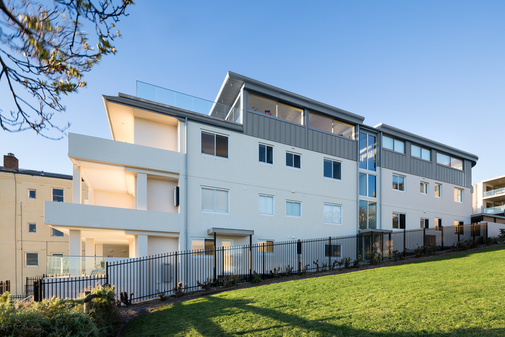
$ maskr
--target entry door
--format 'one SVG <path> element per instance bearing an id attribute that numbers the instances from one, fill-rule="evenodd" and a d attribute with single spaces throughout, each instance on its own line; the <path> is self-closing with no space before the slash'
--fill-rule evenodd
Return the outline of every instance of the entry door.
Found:
<path id="1" fill-rule="evenodd" d="M 232 273 L 232 253 L 231 248 L 233 245 L 233 240 L 229 239 L 225 240 L 222 240 L 223 254 L 223 271 L 226 273 Z"/>

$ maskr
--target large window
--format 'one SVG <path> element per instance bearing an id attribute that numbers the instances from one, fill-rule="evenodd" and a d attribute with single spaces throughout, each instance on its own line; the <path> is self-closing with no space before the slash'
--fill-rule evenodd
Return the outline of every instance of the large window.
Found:
<path id="1" fill-rule="evenodd" d="M 363 200 L 359 200 L 359 229 L 365 229 L 369 228 L 372 229 L 376 229 L 377 221 L 376 216 L 377 210 L 377 206 L 376 202 L 374 202 Z"/>
<path id="2" fill-rule="evenodd" d="M 325 256 L 328 257 L 341 257 L 341 245 L 330 245 L 326 244 L 325 247 Z"/>
<path id="3" fill-rule="evenodd" d="M 28 267 L 38 267 L 38 253 L 25 253 L 25 266 Z"/>
<path id="4" fill-rule="evenodd" d="M 429 183 L 425 182 L 420 182 L 420 193 L 423 194 L 428 195 L 429 189 Z"/>
<path id="5" fill-rule="evenodd" d="M 458 188 L 454 188 L 454 201 L 457 202 L 463 202 L 463 189 Z"/>
<path id="6" fill-rule="evenodd" d="M 258 252 L 261 253 L 273 253 L 274 251 L 274 242 L 270 240 L 259 240 L 258 243 Z"/>
<path id="7" fill-rule="evenodd" d="M 435 218 L 435 229 L 442 230 L 442 219 L 440 218 Z"/>
<path id="8" fill-rule="evenodd" d="M 64 237 L 64 233 L 56 229 L 52 228 L 52 232 L 51 236 L 56 237 Z"/>
<path id="9" fill-rule="evenodd" d="M 394 138 L 387 136 L 383 136 L 383 148 L 384 148 L 397 152 L 401 153 L 405 153 L 405 142 L 402 140 Z"/>
<path id="10" fill-rule="evenodd" d="M 429 228 L 429 219 L 427 218 L 421 218 L 420 221 L 420 228 Z"/>
<path id="11" fill-rule="evenodd" d="M 372 171 L 376 171 L 376 137 L 369 135 L 365 133 L 360 133 L 359 140 L 360 151 L 359 166 L 360 169 L 366 169 Z"/>
<path id="12" fill-rule="evenodd" d="M 303 109 L 298 108 L 257 94 L 249 93 L 249 104 L 248 109 L 254 111 L 260 112 L 270 116 L 276 117 L 298 124 L 303 125 Z"/>
<path id="13" fill-rule="evenodd" d="M 286 201 L 286 216 L 299 217 L 301 217 L 301 202 L 293 201 Z"/>
<path id="14" fill-rule="evenodd" d="M 362 173 L 359 173 L 359 195 L 361 196 L 376 197 L 376 176 Z"/>
<path id="15" fill-rule="evenodd" d="M 28 198 L 31 199 L 36 199 L 36 190 L 34 189 L 29 189 L 28 192 Z"/>
<path id="16" fill-rule="evenodd" d="M 341 225 L 342 223 L 342 206 L 338 205 L 330 204 L 324 204 L 324 223 L 329 224 L 336 224 Z"/>
<path id="17" fill-rule="evenodd" d="M 214 255 L 215 248 L 214 245 L 214 240 L 212 239 L 193 239 L 192 242 L 193 255 L 201 255 L 210 256 Z"/>
<path id="18" fill-rule="evenodd" d="M 438 183 L 435 183 L 435 197 L 441 198 L 442 196 L 442 184 Z"/>
<path id="19" fill-rule="evenodd" d="M 330 160 L 328 159 L 324 159 L 324 177 L 341 180 L 341 162 Z"/>
<path id="20" fill-rule="evenodd" d="M 259 144 L 259 162 L 261 162 L 267 164 L 273 164 L 273 147 L 268 145 L 263 144 Z"/>
<path id="21" fill-rule="evenodd" d="M 411 155 L 428 161 L 431 161 L 431 150 L 430 150 L 426 148 L 411 144 Z"/>
<path id="22" fill-rule="evenodd" d="M 454 233 L 457 234 L 464 235 L 464 222 L 458 220 L 454 220 Z"/>
<path id="23" fill-rule="evenodd" d="M 460 159 L 444 154 L 437 152 L 437 163 L 441 165 L 447 166 L 458 170 L 463 170 L 463 161 Z"/>
<path id="24" fill-rule="evenodd" d="M 309 117 L 309 126 L 314 128 L 338 135 L 350 139 L 354 139 L 354 126 L 350 124 L 339 121 L 327 116 L 314 112 L 310 112 Z"/>
<path id="25" fill-rule="evenodd" d="M 52 191 L 52 201 L 57 202 L 64 202 L 64 190 L 62 189 L 53 188 Z"/>
<path id="26" fill-rule="evenodd" d="M 228 137 L 226 136 L 216 134 L 202 131 L 201 136 L 201 153 L 205 154 L 219 157 L 228 158 Z"/>
<path id="27" fill-rule="evenodd" d="M 401 213 L 393 212 L 392 217 L 392 228 L 397 229 L 406 229 L 406 214 Z"/>
<path id="28" fill-rule="evenodd" d="M 29 223 L 28 226 L 28 232 L 31 233 L 36 233 L 36 224 L 34 223 Z"/>
<path id="29" fill-rule="evenodd" d="M 286 166 L 289 167 L 301 169 L 301 155 L 289 152 L 286 152 Z"/>
<path id="30" fill-rule="evenodd" d="M 274 198 L 273 196 L 263 195 L 259 195 L 259 214 L 268 215 L 274 215 Z"/>
<path id="31" fill-rule="evenodd" d="M 221 213 L 229 213 L 229 196 L 228 198 L 229 191 L 227 190 L 213 188 L 203 187 L 201 189 L 202 203 L 201 205 L 202 211 Z"/>
<path id="32" fill-rule="evenodd" d="M 405 178 L 406 177 L 394 174 L 393 175 L 392 188 L 395 190 L 401 191 L 405 191 Z"/>

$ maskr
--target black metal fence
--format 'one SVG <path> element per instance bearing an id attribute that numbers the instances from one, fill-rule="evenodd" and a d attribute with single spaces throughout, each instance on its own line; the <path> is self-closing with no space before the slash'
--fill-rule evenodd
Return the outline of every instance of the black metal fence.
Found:
<path id="1" fill-rule="evenodd" d="M 461 242 L 468 240 L 483 244 L 487 238 L 487 224 L 482 224 L 408 230 L 368 230 L 356 235 L 280 242 L 273 242 L 231 247 L 214 247 L 210 249 L 175 252 L 114 262 L 107 262 L 105 276 L 95 277 L 45 278 L 35 283 L 36 293 L 36 300 L 53 296 L 75 298 L 87 288 L 104 283 L 114 285 L 118 301 L 126 304 L 159 297 L 161 292 L 166 296 L 182 292 L 196 291 L 205 288 L 209 284 L 217 286 L 229 283 L 249 282 L 256 277 L 266 278 L 283 273 L 302 273 L 341 268 L 343 259 L 370 261 L 371 255 L 382 260 L 389 259 L 401 255 L 405 256 L 414 255 L 416 250 L 423 246 L 439 251 L 454 248 Z"/>

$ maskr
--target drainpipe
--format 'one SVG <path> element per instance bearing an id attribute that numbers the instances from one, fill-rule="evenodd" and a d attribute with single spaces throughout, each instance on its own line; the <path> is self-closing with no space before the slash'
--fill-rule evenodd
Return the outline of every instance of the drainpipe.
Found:
<path id="1" fill-rule="evenodd" d="M 22 209 L 22 201 L 20 204 L 20 232 L 21 250 L 21 255 L 23 258 L 23 239 L 22 230 L 23 226 Z M 23 280 L 24 272 L 24 263 L 21 268 L 21 280 Z"/>
<path id="2" fill-rule="evenodd" d="M 15 253 L 14 258 L 15 256 L 15 269 L 14 267 L 15 275 L 15 287 L 16 295 L 19 295 L 18 291 L 17 272 L 17 233 L 16 235 L 17 229 L 16 223 L 17 217 L 17 183 L 16 174 L 15 172 L 13 173 L 14 179 L 14 193 L 15 197 L 14 218 L 14 232 L 15 238 L 14 236 L 15 246 L 14 244 Z"/>
<path id="3" fill-rule="evenodd" d="M 383 160 L 382 155 L 383 155 L 382 150 L 382 137 L 383 135 L 381 130 L 380 135 L 380 205 L 379 203 L 380 210 L 379 208 L 380 216 L 380 229 L 383 229 L 382 222 L 382 217 L 383 219 L 382 212 L 382 202 L 383 204 L 382 195 L 383 186 L 382 167 Z"/>
<path id="4" fill-rule="evenodd" d="M 185 117 L 185 183 L 186 187 L 185 200 L 185 227 L 184 229 L 186 245 L 186 250 L 190 249 L 189 248 L 188 227 L 188 119 L 189 118 Z M 188 267 L 186 262 L 185 267 L 186 276 L 185 279 L 187 280 Z"/>
<path id="5" fill-rule="evenodd" d="M 361 126 L 357 125 L 357 171 L 356 184 L 357 190 L 356 188 L 357 206 L 357 213 L 356 211 L 357 216 L 356 229 L 357 227 L 356 234 L 360 233 L 359 232 L 359 176 L 360 156 L 359 158 L 360 152 L 360 127 Z"/>

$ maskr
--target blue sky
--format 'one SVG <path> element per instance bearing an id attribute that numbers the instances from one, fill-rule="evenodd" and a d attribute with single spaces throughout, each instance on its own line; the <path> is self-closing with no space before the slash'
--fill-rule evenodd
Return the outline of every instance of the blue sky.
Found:
<path id="1" fill-rule="evenodd" d="M 85 77 L 89 87 L 63 99 L 68 111 L 53 118 L 57 124 L 71 123 L 70 132 L 105 138 L 111 138 L 100 95 L 115 95 L 119 92 L 135 95 L 136 79 L 206 99 L 214 100 L 226 74 L 229 70 L 364 116 L 366 125 L 375 125 L 382 122 L 477 155 L 481 158 L 473 171 L 473 182 L 505 174 L 502 134 L 505 123 L 505 36 L 505 1 L 385 1 L 260 1 L 248 2 L 226 1 L 138 2 L 118 25 L 123 37 L 114 44 L 118 50 L 117 56 L 108 56 Z M 0 132 L 0 154 L 15 153 L 23 168 L 71 174 L 72 166 L 67 154 L 67 139 L 51 141 L 27 131 L 19 133 Z M 0 85 L 0 108 L 5 108 L 4 104 L 7 94 Z"/>

